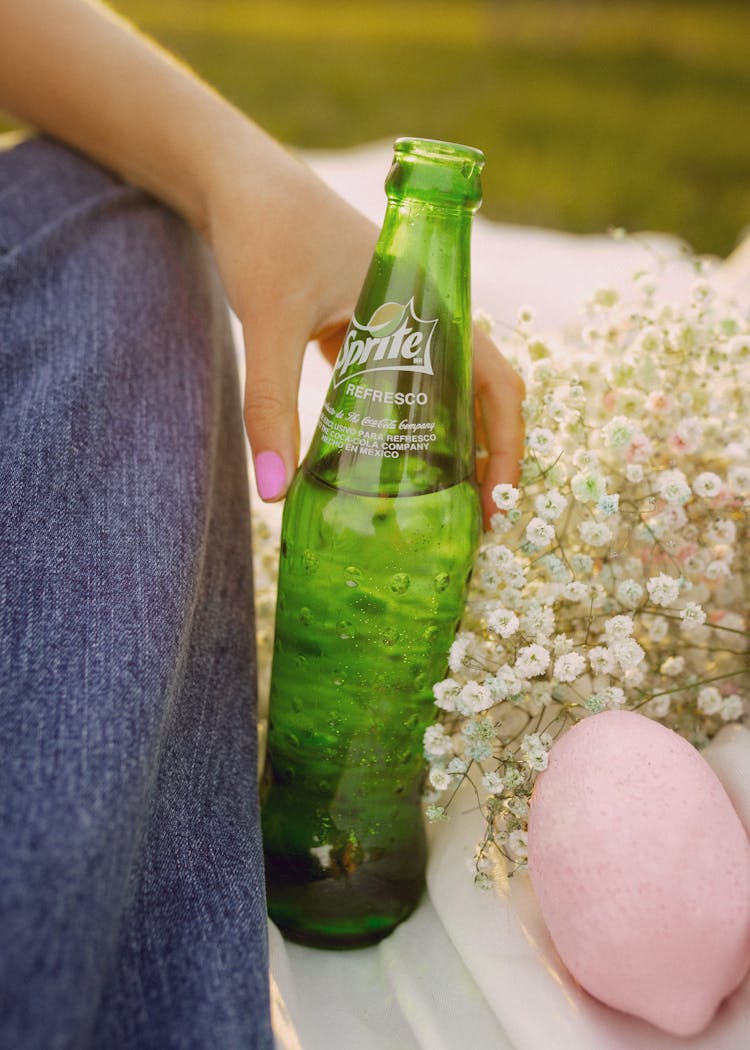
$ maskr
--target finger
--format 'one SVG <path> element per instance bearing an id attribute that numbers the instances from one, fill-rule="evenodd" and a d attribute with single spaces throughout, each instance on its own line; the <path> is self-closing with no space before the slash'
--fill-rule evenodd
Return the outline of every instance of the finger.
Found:
<path id="1" fill-rule="evenodd" d="M 520 475 L 520 464 L 524 449 L 524 431 L 522 415 L 522 404 L 525 394 L 523 381 L 484 332 L 474 328 L 474 364 L 475 392 L 481 420 L 480 430 L 486 450 L 480 481 L 484 522 L 487 527 L 497 508 L 492 499 L 492 491 L 495 485 L 505 482 L 516 484 Z"/>
<path id="2" fill-rule="evenodd" d="M 297 402 L 301 369 L 306 339 L 293 325 L 285 325 L 278 323 L 269 331 L 256 325 L 245 329 L 246 359 L 247 363 L 244 402 L 244 419 L 252 453 L 258 495 L 265 501 L 272 502 L 283 498 L 294 474 L 299 456 L 299 424 Z"/>
<path id="3" fill-rule="evenodd" d="M 335 365 L 351 316 L 351 310 L 314 335 L 322 354 L 331 366 Z"/>

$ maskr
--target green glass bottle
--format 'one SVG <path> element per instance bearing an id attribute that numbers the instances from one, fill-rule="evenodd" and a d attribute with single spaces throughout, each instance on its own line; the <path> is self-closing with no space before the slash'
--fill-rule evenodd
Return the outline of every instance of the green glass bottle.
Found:
<path id="1" fill-rule="evenodd" d="M 426 848 L 420 800 L 424 777 L 423 733 L 434 717 L 432 684 L 445 676 L 448 651 L 460 618 L 480 527 L 480 508 L 475 484 L 471 345 L 470 248 L 471 217 L 481 202 L 482 153 L 473 148 L 427 140 L 400 138 L 386 183 L 387 211 L 374 256 L 336 365 L 312 445 L 290 488 L 283 517 L 267 755 L 262 788 L 264 842 L 269 913 L 285 935 L 300 942 L 329 947 L 356 947 L 382 939 L 415 908 L 424 887 Z"/>

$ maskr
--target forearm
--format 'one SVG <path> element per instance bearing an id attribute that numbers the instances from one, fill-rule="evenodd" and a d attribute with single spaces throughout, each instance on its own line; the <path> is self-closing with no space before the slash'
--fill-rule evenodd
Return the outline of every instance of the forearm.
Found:
<path id="1" fill-rule="evenodd" d="M 226 150 L 244 151 L 266 178 L 272 169 L 295 164 L 276 143 L 175 60 L 95 0 L 0 0 L 0 106 L 23 120 L 71 144 L 171 205 L 204 232 L 208 223 L 207 202 Z"/>

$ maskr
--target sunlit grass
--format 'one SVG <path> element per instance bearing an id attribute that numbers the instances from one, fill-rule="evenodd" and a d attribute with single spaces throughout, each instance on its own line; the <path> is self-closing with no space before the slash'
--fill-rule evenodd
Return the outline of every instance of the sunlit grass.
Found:
<path id="1" fill-rule="evenodd" d="M 498 219 L 583 231 L 598 231 L 610 225 L 667 230 L 684 236 L 698 251 L 729 252 L 750 221 L 750 138 L 746 127 L 750 104 L 750 3 L 649 0 L 513 0 L 400 0 L 309 0 L 118 0 L 116 6 L 180 55 L 268 129 L 288 143 L 303 147 L 342 147 L 404 133 L 470 142 L 486 152 L 484 214 Z"/>

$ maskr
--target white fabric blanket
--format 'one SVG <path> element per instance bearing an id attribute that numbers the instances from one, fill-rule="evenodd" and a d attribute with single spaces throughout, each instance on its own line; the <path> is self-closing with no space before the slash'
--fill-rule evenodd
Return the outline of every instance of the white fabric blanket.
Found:
<path id="1" fill-rule="evenodd" d="M 278 1050 L 455 1050 L 470 1045 L 495 1050 L 660 1050 L 678 1047 L 705 1050 L 738 1050 L 750 1045 L 750 980 L 724 1004 L 706 1033 L 692 1039 L 677 1039 L 597 1003 L 576 985 L 559 961 L 542 922 L 526 875 L 487 893 L 474 888 L 468 868 L 478 836 L 477 815 L 458 798 L 449 823 L 432 828 L 427 897 L 413 916 L 376 947 L 347 952 L 325 952 L 284 943 L 274 926 L 270 928 L 271 976 Z M 674 251 L 675 240 L 661 236 L 616 242 L 607 235 L 584 237 L 491 223 L 477 218 L 473 242 L 473 302 L 500 323 L 515 323 L 520 307 L 531 306 L 540 327 L 553 333 L 575 319 L 579 306 L 595 288 L 624 285 L 649 259 L 653 248 Z M 380 224 L 384 210 L 383 181 L 391 160 L 390 141 L 343 152 L 306 154 L 307 161 L 344 197 Z M 750 729 L 726 727 L 706 752 L 750 829 Z M 300 403 L 303 449 L 311 436 L 328 382 L 328 369 L 316 352 L 309 353 L 304 367 Z M 750 296 L 750 240 L 721 267 L 715 279 L 726 289 Z M 678 301 L 695 278 L 691 268 L 672 267 L 668 295 Z M 262 516 L 272 531 L 279 530 L 280 510 L 263 507 Z"/>

